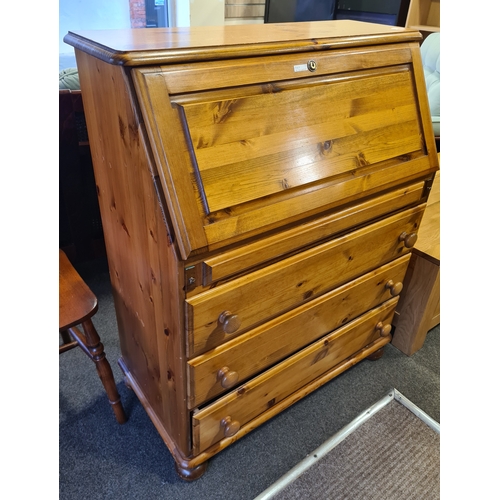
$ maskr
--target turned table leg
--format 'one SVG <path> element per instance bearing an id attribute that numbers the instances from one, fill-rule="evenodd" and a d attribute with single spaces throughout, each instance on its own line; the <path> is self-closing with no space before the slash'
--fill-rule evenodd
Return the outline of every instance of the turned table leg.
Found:
<path id="1" fill-rule="evenodd" d="M 94 361 L 97 371 L 108 397 L 108 400 L 114 412 L 117 421 L 121 424 L 125 423 L 127 419 L 116 385 L 110 364 L 106 358 L 104 347 L 96 330 L 90 319 L 83 322 L 82 325 L 84 332 L 84 336 L 82 336 L 78 329 L 74 327 L 69 329 L 70 332 L 90 358 Z"/>

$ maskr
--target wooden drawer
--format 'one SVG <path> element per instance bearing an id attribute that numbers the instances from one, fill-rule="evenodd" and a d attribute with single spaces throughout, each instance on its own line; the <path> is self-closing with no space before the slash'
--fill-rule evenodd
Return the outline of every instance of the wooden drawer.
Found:
<path id="1" fill-rule="evenodd" d="M 365 225 L 370 222 L 422 202 L 426 195 L 425 182 L 421 181 L 371 198 L 362 202 L 349 205 L 332 213 L 252 243 L 205 258 L 199 266 L 199 270 L 193 270 L 194 266 L 190 267 L 188 271 L 200 282 L 205 286 L 225 280 L 232 275 L 238 274 L 272 260 L 280 258 L 304 248 L 332 238 L 344 231 L 357 226 Z"/>
<path id="2" fill-rule="evenodd" d="M 376 309 L 369 312 L 314 343 L 208 406 L 193 414 L 193 445 L 195 454 L 202 452 L 225 437 L 233 437 L 245 424 L 251 424 L 252 420 L 312 381 L 330 370 L 366 346 L 380 339 L 384 330 L 386 342 L 390 342 L 390 334 L 387 334 L 398 298 L 395 297 Z"/>
<path id="3" fill-rule="evenodd" d="M 293 353 L 401 292 L 402 284 L 410 258 L 408 254 L 387 265 L 380 268 L 321 296 L 210 351 L 188 362 L 189 397 L 189 407 L 192 408 L 216 397 L 230 388 L 278 362 Z"/>
<path id="4" fill-rule="evenodd" d="M 187 350 L 189 358 L 201 354 L 233 338 L 248 329 L 311 300 L 410 251 L 405 242 L 400 239 L 402 235 L 416 235 L 425 205 L 420 205 L 388 218 L 293 256 L 190 298 L 186 299 Z"/>

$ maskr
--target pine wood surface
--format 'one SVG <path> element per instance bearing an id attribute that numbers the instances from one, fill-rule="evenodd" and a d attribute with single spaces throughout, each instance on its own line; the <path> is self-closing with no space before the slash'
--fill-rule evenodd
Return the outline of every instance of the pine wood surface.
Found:
<path id="1" fill-rule="evenodd" d="M 227 340 L 229 336 L 225 334 L 217 320 L 222 312 L 228 310 L 240 317 L 242 331 L 257 323 L 293 308 L 341 284 L 354 278 L 364 271 L 372 269 L 410 251 L 399 239 L 402 233 L 417 232 L 425 205 L 406 211 L 337 239 L 283 260 L 275 264 L 217 287 L 186 300 L 187 310 L 188 356 L 197 355 Z"/>
<path id="2" fill-rule="evenodd" d="M 193 444 L 196 452 L 203 451 L 229 433 L 224 428 L 221 421 L 228 416 L 235 422 L 242 426 L 253 418 L 325 372 L 329 368 L 334 366 L 382 336 L 376 325 L 390 325 L 398 298 L 396 297 L 327 336 L 243 385 L 193 415 Z"/>
<path id="3" fill-rule="evenodd" d="M 419 237 L 417 243 L 415 244 L 414 251 L 424 258 L 430 259 L 437 265 L 439 265 L 440 259 L 440 173 L 438 170 L 435 175 L 431 191 L 429 196 L 419 232 Z"/>
<path id="4" fill-rule="evenodd" d="M 182 285 L 178 280 L 181 267 L 169 238 L 162 201 L 158 196 L 154 183 L 154 172 L 139 117 L 130 98 L 131 92 L 128 76 L 122 67 L 107 64 L 77 50 L 77 58 L 98 195 L 103 225 L 120 340 L 123 363 L 133 368 L 135 381 L 140 386 L 150 412 L 155 414 L 170 436 L 169 447 L 189 455 L 189 417 L 184 403 L 186 390 L 183 378 L 185 371 L 183 360 L 183 340 L 176 332 L 182 331 Z M 170 286 L 163 286 L 164 280 Z"/>
<path id="5" fill-rule="evenodd" d="M 324 49 L 375 45 L 397 41 L 420 41 L 422 37 L 418 31 L 396 27 L 344 20 L 295 23 L 263 24 L 229 26 L 163 28 L 151 29 L 93 30 L 69 32 L 63 39 L 66 43 L 112 64 L 136 66 L 189 61 L 197 61 L 266 55 L 281 53 L 316 51 L 320 48 Z"/>
<path id="6" fill-rule="evenodd" d="M 175 459 L 178 472 L 185 479 L 194 479 L 204 472 L 203 462 L 283 409 L 390 342 L 389 331 L 401 281 L 425 206 L 426 190 L 438 166 L 418 44 L 422 37 L 417 31 L 355 22 L 321 22 L 281 25 L 108 31 L 70 34 L 64 40 L 75 46 L 117 315 L 122 355 L 120 362 L 128 384 L 134 390 Z"/>
<path id="7" fill-rule="evenodd" d="M 348 65 L 346 56 L 337 64 L 330 64 L 331 54 L 315 54 L 318 70 L 330 73 L 328 77 L 295 74 L 289 56 L 272 57 L 267 65 L 284 64 L 287 72 L 273 76 L 284 80 L 274 83 L 270 89 L 262 85 L 227 88 L 233 82 L 217 77 L 220 62 L 204 64 L 202 73 L 198 66 L 202 63 L 182 65 L 186 82 L 206 89 L 224 85 L 224 90 L 187 94 L 187 100 L 181 95 L 172 96 L 170 104 L 166 96 L 170 91 L 170 79 L 179 67 L 135 69 L 132 74 L 140 91 L 138 96 L 149 134 L 154 137 L 153 150 L 169 206 L 182 256 L 186 258 L 191 254 L 236 242 L 325 209 L 325 200 L 335 205 L 335 200 L 351 201 L 390 186 L 404 175 L 410 180 L 437 169 L 437 165 L 430 165 L 421 141 L 422 134 L 433 137 L 432 129 L 418 119 L 429 105 L 415 94 L 414 77 L 424 82 L 422 72 L 403 63 L 419 56 L 418 47 L 405 46 L 395 49 L 391 46 L 383 49 L 398 54 L 391 68 L 364 70 L 351 75 L 344 68 L 370 68 L 381 64 L 381 53 L 353 54 L 354 64 Z M 238 78 L 259 81 L 249 68 L 239 68 Z M 165 150 L 161 144 L 175 144 L 175 148 Z M 262 114 L 262 109 L 272 109 L 273 113 Z"/>
<path id="8" fill-rule="evenodd" d="M 200 100 L 201 95 L 193 92 L 207 91 L 206 97 L 211 98 L 215 94 L 209 92 L 215 89 L 225 88 L 225 99 L 255 94 L 257 88 L 267 84 L 268 92 L 275 92 L 286 88 L 283 82 L 300 78 L 311 78 L 307 65 L 311 58 L 317 63 L 313 74 L 316 79 L 329 75 L 409 63 L 412 56 L 408 45 L 394 44 L 385 46 L 382 53 L 378 47 L 368 47 L 329 51 L 312 54 L 292 54 L 268 56 L 264 60 L 260 57 L 249 57 L 242 60 L 223 60 L 159 66 L 169 90 L 175 97 L 176 102 L 189 104 Z M 226 87 L 243 86 L 246 86 L 232 91 Z M 147 71 L 153 73 L 158 71 L 156 66 Z M 205 77 L 209 70 L 210 78 Z"/>
<path id="9" fill-rule="evenodd" d="M 277 362 L 313 341 L 343 325 L 395 295 L 389 283 L 402 284 L 411 255 L 406 255 L 393 262 L 317 298 L 305 304 L 206 353 L 191 360 L 188 364 L 189 386 L 189 407 L 194 407 L 224 392 L 226 388 L 231 387 Z M 223 387 L 219 371 L 225 367 L 232 371 L 234 380 L 229 386 Z"/>
<path id="10" fill-rule="evenodd" d="M 420 182 L 351 206 L 327 216 L 319 218 L 291 229 L 247 245 L 204 259 L 202 263 L 203 271 L 203 285 L 207 286 L 222 279 L 257 265 L 284 255 L 290 252 L 332 236 L 351 227 L 368 221 L 418 202 L 423 196 L 424 183 Z"/>
<path id="11" fill-rule="evenodd" d="M 247 98 L 187 105 L 183 108 L 192 141 L 209 212 L 213 212 L 299 186 L 342 174 L 367 164 L 374 164 L 420 147 L 419 128 L 409 72 L 392 74 L 323 86 L 319 99 L 315 86 L 271 94 L 263 94 Z M 353 151 L 353 144 L 366 143 L 361 156 Z M 299 99 L 303 102 L 302 112 L 297 116 L 293 102 Z M 343 118 L 360 102 L 354 118 Z M 262 108 L 274 110 L 272 116 L 262 115 Z M 327 105 L 330 101 L 336 103 L 333 109 Z"/>
<path id="12" fill-rule="evenodd" d="M 80 276 L 75 269 L 64 252 L 59 249 L 59 329 L 65 330 L 76 325 L 78 325 L 89 319 L 97 312 L 98 306 L 97 298 Z"/>

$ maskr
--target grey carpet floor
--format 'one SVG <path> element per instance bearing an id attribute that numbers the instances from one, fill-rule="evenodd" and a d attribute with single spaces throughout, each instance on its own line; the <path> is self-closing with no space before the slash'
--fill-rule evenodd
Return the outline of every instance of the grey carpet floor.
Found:
<path id="1" fill-rule="evenodd" d="M 428 426 L 408 409 L 396 400 L 392 400 L 389 404 L 373 415 L 325 456 L 320 459 L 310 468 L 300 475 L 297 479 L 273 496 L 273 500 L 302 500 L 309 497 L 318 500 L 340 499 L 351 500 L 440 500 L 440 443 L 439 434 Z"/>
<path id="2" fill-rule="evenodd" d="M 396 388 L 437 422 L 440 418 L 440 381 L 439 326 L 430 332 L 422 349 L 409 358 L 389 344 L 382 359 L 374 362 L 364 360 L 235 443 L 211 459 L 207 471 L 199 480 L 188 484 L 177 477 L 171 455 L 133 392 L 126 388 L 118 365 L 119 345 L 109 277 L 104 264 L 93 264 L 78 268 L 99 300 L 99 310 L 94 319 L 116 379 L 129 421 L 120 427 L 115 420 L 92 362 L 78 348 L 59 356 L 59 500 L 138 499 L 252 500 L 331 436 L 384 396 L 392 388 Z"/>

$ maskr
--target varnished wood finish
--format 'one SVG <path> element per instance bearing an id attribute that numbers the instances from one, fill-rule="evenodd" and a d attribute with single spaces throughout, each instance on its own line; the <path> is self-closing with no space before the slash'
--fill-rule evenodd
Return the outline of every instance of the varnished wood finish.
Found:
<path id="1" fill-rule="evenodd" d="M 131 88 L 124 68 L 107 64 L 82 52 L 76 52 L 77 60 L 102 218 L 123 361 L 134 368 L 135 383 L 141 387 L 142 401 L 169 431 L 166 435 L 170 449 L 179 449 L 181 453 L 188 455 L 190 418 L 185 408 L 183 348 L 184 342 L 177 332 L 182 331 L 182 284 L 178 282 L 182 267 L 177 258 L 166 227 L 166 210 L 155 186 L 156 178 L 137 110 L 130 98 Z M 97 86 L 93 85 L 95 77 L 101 83 Z M 162 286 L 164 279 L 170 286 Z"/>
<path id="2" fill-rule="evenodd" d="M 175 459 L 178 474 L 188 481 L 201 476 L 209 458 L 262 423 L 355 364 L 381 350 L 391 339 L 390 327 L 427 198 L 438 163 L 419 51 L 420 32 L 399 28 L 350 21 L 68 33 L 65 39 L 76 51 L 117 314 L 122 354 L 118 364 Z"/>
<path id="3" fill-rule="evenodd" d="M 414 248 L 409 267 L 404 283 L 405 287 L 393 321 L 395 327 L 393 345 L 409 356 L 418 351 L 424 344 L 428 331 L 440 323 L 440 175 L 437 171 L 419 231 L 419 238 Z"/>
<path id="4" fill-rule="evenodd" d="M 97 298 L 80 276 L 75 269 L 64 252 L 60 248 L 59 253 L 59 330 L 66 330 L 71 327 L 79 324 L 95 315 L 98 308 Z"/>
<path id="5" fill-rule="evenodd" d="M 410 250 L 400 241 L 401 232 L 417 230 L 424 210 L 425 204 L 353 232 L 348 235 L 317 246 L 257 271 L 243 276 L 186 300 L 188 343 L 188 356 L 197 355 L 231 338 L 225 334 L 217 320 L 224 309 L 229 309 L 238 314 L 241 325 L 239 333 L 267 318 L 272 317 L 298 306 L 361 274 L 404 254 Z"/>
<path id="6" fill-rule="evenodd" d="M 224 388 L 220 385 L 219 372 L 222 367 L 238 374 L 238 381 L 243 381 L 265 369 L 330 332 L 344 325 L 356 317 L 391 298 L 391 294 L 386 285 L 393 280 L 400 282 L 404 279 L 410 256 L 406 255 L 393 262 L 329 292 L 238 337 L 223 344 L 222 337 L 217 347 L 189 361 L 188 370 L 190 385 L 189 406 L 194 407 L 224 392 Z"/>
<path id="7" fill-rule="evenodd" d="M 228 415 L 242 426 L 264 411 L 315 379 L 327 370 L 381 337 L 378 323 L 383 321 L 383 325 L 390 325 L 397 299 L 392 299 L 382 306 L 340 328 L 291 357 L 231 392 L 193 415 L 193 445 L 197 454 L 224 437 L 228 437 L 225 433 L 225 426 L 220 424 Z M 389 342 L 390 336 L 382 336 Z"/>
<path id="8" fill-rule="evenodd" d="M 328 65 L 329 54 L 315 54 L 319 69 L 324 65 L 327 76 L 316 76 L 316 71 L 307 78 L 292 71 L 295 66 L 286 55 L 270 60 L 267 65 L 286 65 L 288 72 L 270 86 L 258 85 L 228 89 L 232 81 L 223 80 L 224 90 L 188 94 L 188 102 L 176 94 L 169 103 L 164 96 L 172 91 L 169 87 L 170 67 L 133 71 L 149 133 L 155 137 L 153 149 L 173 213 L 184 213 L 183 223 L 174 225 L 184 258 L 205 248 L 217 248 L 305 216 L 321 211 L 338 203 L 359 199 L 362 193 L 387 188 L 393 179 L 421 175 L 429 168 L 421 142 L 422 131 L 414 91 L 413 76 L 408 65 L 411 53 L 409 47 L 399 65 L 350 73 L 345 71 L 345 63 Z M 175 162 L 190 166 L 190 179 L 164 173 Z M 381 61 L 365 55 L 355 69 L 374 66 Z M 177 140 L 172 152 L 160 145 L 173 142 L 174 135 Z M 217 86 L 213 70 L 208 63 L 206 69 L 211 76 L 210 82 Z M 181 130 L 189 130 L 182 142 L 178 141 Z M 399 158 L 409 151 L 413 152 L 413 158 Z M 273 109 L 273 114 L 262 114 L 261 109 Z M 301 114 L 297 116 L 296 103 L 301 102 Z M 189 82 L 203 81 L 192 74 Z M 243 73 L 251 76 L 253 82 L 260 81 L 251 73 Z M 185 65 L 188 76 L 191 65 Z M 199 214 L 192 212 L 197 206 Z"/>
<path id="9" fill-rule="evenodd" d="M 153 29 L 85 31 L 71 32 L 65 36 L 64 41 L 78 49 L 111 64 L 131 66 L 145 66 L 166 63 L 229 59 L 244 57 L 327 50 L 348 47 L 370 46 L 395 42 L 412 42 L 422 40 L 419 31 L 406 30 L 380 25 L 370 25 L 353 21 L 287 23 L 270 25 L 245 25 L 218 27 L 163 28 Z"/>
<path id="10" fill-rule="evenodd" d="M 240 429 L 237 434 L 231 437 L 222 439 L 186 462 L 186 467 L 195 467 L 199 464 L 204 462 L 256 428 L 271 418 L 331 380 L 364 359 L 369 357 L 374 353 L 382 349 L 391 339 L 382 337 L 373 343 L 361 349 L 354 355 L 349 357 L 322 375 L 273 406 L 269 408 Z"/>
<path id="11" fill-rule="evenodd" d="M 270 261 L 286 254 L 311 245 L 346 230 L 354 226 L 366 223 L 382 215 L 413 205 L 423 198 L 424 183 L 420 182 L 404 188 L 395 190 L 388 193 L 334 212 L 328 216 L 316 218 L 312 221 L 274 235 L 232 250 L 216 254 L 203 260 L 201 267 L 203 285 L 209 285 L 242 271 Z"/>
<path id="12" fill-rule="evenodd" d="M 208 466 L 208 462 L 204 462 L 200 464 L 193 467 L 185 466 L 180 465 L 178 462 L 175 462 L 176 471 L 180 478 L 186 481 L 193 481 L 197 479 L 202 476 L 205 472 Z"/>
<path id="13" fill-rule="evenodd" d="M 123 424 L 127 419 L 116 385 L 112 371 L 104 351 L 104 347 L 91 319 L 97 311 L 98 307 L 97 299 L 75 269 L 64 252 L 59 249 L 59 329 L 65 343 L 59 348 L 59 352 L 63 353 L 74 347 L 79 346 L 94 363 L 118 423 Z M 83 333 L 78 327 L 83 328 Z"/>

